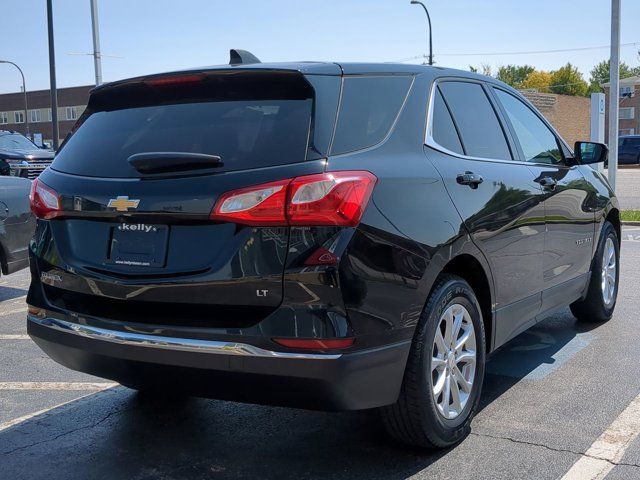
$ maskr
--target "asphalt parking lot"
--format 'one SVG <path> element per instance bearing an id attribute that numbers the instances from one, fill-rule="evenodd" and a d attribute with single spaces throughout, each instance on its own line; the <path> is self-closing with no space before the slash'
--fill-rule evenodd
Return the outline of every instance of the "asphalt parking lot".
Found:
<path id="1" fill-rule="evenodd" d="M 24 298 L 29 284 L 27 271 L 0 279 L 0 479 L 87 479 L 338 478 L 521 479 L 590 479 L 597 470 L 609 480 L 640 478 L 640 439 L 636 439 L 640 420 L 640 351 L 637 347 L 640 274 L 640 228 L 628 228 L 623 233 L 621 290 L 615 317 L 605 325 L 577 324 L 568 311 L 562 311 L 506 345 L 490 361 L 481 407 L 468 438 L 453 449 L 435 453 L 415 451 L 387 441 L 372 412 L 335 414 L 237 404 L 201 399 L 175 400 L 143 397 L 129 389 L 65 369 L 48 359 L 26 335 Z"/>

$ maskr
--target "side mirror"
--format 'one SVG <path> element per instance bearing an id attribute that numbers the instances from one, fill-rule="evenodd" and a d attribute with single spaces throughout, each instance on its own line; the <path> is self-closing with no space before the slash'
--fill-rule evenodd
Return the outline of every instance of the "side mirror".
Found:
<path id="1" fill-rule="evenodd" d="M 605 144 L 593 142 L 587 142 L 580 141 L 576 142 L 575 141 L 574 154 L 576 164 L 593 164 L 606 162 L 608 158 L 608 148 Z"/>

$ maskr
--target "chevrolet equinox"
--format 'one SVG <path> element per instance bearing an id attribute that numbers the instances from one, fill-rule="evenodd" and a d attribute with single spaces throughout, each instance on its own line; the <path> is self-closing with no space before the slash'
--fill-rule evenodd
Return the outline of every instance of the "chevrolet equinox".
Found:
<path id="1" fill-rule="evenodd" d="M 577 141 L 573 150 L 519 92 L 491 78 L 458 70 L 415 65 L 314 63 L 262 63 L 244 51 L 233 51 L 231 64 L 123 80 L 95 87 L 85 110 L 53 161 L 32 186 L 31 207 L 39 222 L 30 249 L 32 283 L 28 295 L 28 332 L 52 359 L 67 367 L 151 392 L 173 391 L 219 399 L 327 410 L 378 409 L 388 432 L 399 441 L 422 447 L 446 447 L 463 439 L 479 404 L 487 355 L 558 308 L 569 307 L 579 321 L 604 322 L 612 316 L 618 291 L 620 234 L 619 204 L 605 177 L 591 165 L 607 159 L 606 145 Z"/>

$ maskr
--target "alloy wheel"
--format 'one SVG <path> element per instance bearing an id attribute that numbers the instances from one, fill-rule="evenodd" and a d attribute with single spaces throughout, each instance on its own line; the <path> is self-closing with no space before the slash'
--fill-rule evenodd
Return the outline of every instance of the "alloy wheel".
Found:
<path id="1" fill-rule="evenodd" d="M 615 297 L 616 289 L 616 274 L 617 272 L 616 251 L 613 239 L 610 236 L 606 241 L 603 253 L 602 263 L 601 280 L 602 292 L 604 303 L 608 307 L 612 304 Z"/>
<path id="2" fill-rule="evenodd" d="M 438 411 L 445 419 L 454 419 L 462 413 L 470 397 L 475 376 L 476 366 L 476 336 L 474 326 L 469 311 L 463 306 L 457 303 L 449 306 L 440 317 L 433 341 L 431 365 L 432 395 Z"/>

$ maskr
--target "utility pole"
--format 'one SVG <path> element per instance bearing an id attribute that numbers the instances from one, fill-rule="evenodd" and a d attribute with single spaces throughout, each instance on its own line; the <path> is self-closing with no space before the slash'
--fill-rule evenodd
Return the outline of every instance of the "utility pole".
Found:
<path id="1" fill-rule="evenodd" d="M 427 17 L 429 30 L 429 49 L 428 64 L 433 66 L 433 61 L 432 38 L 432 28 L 431 24 L 430 15 L 426 6 L 421 1 L 415 0 L 411 0 L 410 4 L 417 4 L 421 5 L 425 12 Z"/>
<path id="2" fill-rule="evenodd" d="M 49 57 L 50 81 L 51 107 L 51 112 L 53 144 L 54 150 L 57 150 L 59 146 L 59 139 L 58 116 L 57 107 L 58 109 L 56 80 L 55 61 L 54 36 L 53 31 L 53 21 L 52 0 L 47 0 L 47 15 L 48 35 Z"/>
<path id="3" fill-rule="evenodd" d="M 611 19 L 611 52 L 610 56 L 609 123 L 609 135 L 608 142 L 609 150 L 608 179 L 615 193 L 618 162 L 618 144 L 619 122 L 619 75 L 620 53 L 620 22 L 621 0 L 612 0 Z"/>
<path id="4" fill-rule="evenodd" d="M 92 27 L 93 39 L 93 52 L 95 72 L 95 80 L 96 86 L 102 84 L 101 53 L 100 51 L 99 30 L 98 15 L 97 4 L 97 0 L 90 0 L 91 10 Z"/>
<path id="5" fill-rule="evenodd" d="M 28 114 L 27 94 L 24 74 L 22 70 L 18 65 L 13 62 L 5 60 L 0 60 L 0 63 L 8 64 L 12 65 L 17 68 L 22 78 L 22 87 L 24 98 L 24 113 L 25 119 L 26 135 L 28 136 L 30 133 Z"/>

